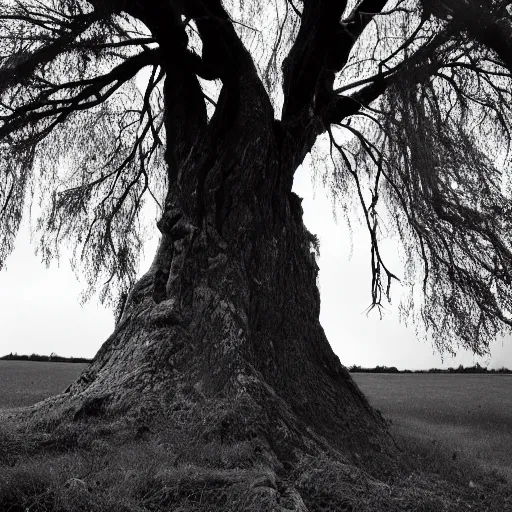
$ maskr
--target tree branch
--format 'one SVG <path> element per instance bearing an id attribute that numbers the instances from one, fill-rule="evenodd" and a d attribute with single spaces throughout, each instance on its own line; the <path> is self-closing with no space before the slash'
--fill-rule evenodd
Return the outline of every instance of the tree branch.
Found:
<path id="1" fill-rule="evenodd" d="M 508 70 L 512 72 L 512 28 L 511 15 L 507 10 L 505 4 L 491 6 L 486 3 L 460 0 L 422 0 L 425 17 L 433 15 L 445 21 L 450 21 L 454 27 L 466 32 L 475 40 L 496 53 Z"/>
<path id="2" fill-rule="evenodd" d="M 240 76 L 246 72 L 257 75 L 252 57 L 245 47 L 236 33 L 231 19 L 219 0 L 191 0 L 186 3 L 184 10 L 187 17 L 194 20 L 203 43 L 202 59 L 200 76 L 206 76 L 214 78 L 220 78 L 224 83 Z"/>
<path id="3" fill-rule="evenodd" d="M 65 33 L 30 54 L 21 53 L 13 57 L 14 63 L 11 65 L 4 65 L 0 72 L 0 95 L 9 88 L 24 81 L 32 75 L 37 68 L 53 60 L 70 44 L 81 34 L 85 32 L 93 23 L 99 19 L 95 12 L 77 16 L 69 24 Z M 5 16 L 0 16 L 0 19 L 5 18 Z"/>
<path id="4" fill-rule="evenodd" d="M 35 101 L 26 104 L 18 108 L 10 115 L 3 117 L 3 123 L 0 129 L 0 140 L 1 140 L 23 127 L 37 123 L 45 118 L 57 117 L 54 124 L 65 120 L 68 115 L 75 111 L 88 109 L 101 103 L 127 81 L 132 78 L 145 66 L 159 63 L 160 53 L 158 49 L 145 51 L 122 62 L 108 73 L 89 80 L 73 82 L 53 86 L 48 89 Z M 77 94 L 61 99 L 49 99 L 54 94 L 63 89 L 81 89 Z M 107 91 L 103 90 L 108 87 Z"/>
<path id="5" fill-rule="evenodd" d="M 372 19 L 384 8 L 387 0 L 364 0 L 357 4 L 346 19 L 341 19 L 348 3 L 333 0 L 305 1 L 301 21 L 301 26 L 295 42 L 283 65 L 284 106 L 282 119 L 284 124 L 295 123 L 301 117 L 309 117 L 330 101 L 335 74 L 345 66 L 354 45 Z"/>

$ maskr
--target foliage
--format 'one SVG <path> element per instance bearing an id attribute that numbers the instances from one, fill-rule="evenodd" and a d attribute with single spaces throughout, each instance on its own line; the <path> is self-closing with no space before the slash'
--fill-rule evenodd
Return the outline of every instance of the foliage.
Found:
<path id="1" fill-rule="evenodd" d="M 154 58 L 154 51 L 146 46 L 153 40 L 121 15 L 108 19 L 93 11 L 87 2 L 59 1 L 45 3 L 36 1 L 20 3 L 3 2 L 0 6 L 0 27 L 5 51 L 1 66 L 2 88 L 1 164 L 3 168 L 1 196 L 2 200 L 0 266 L 10 251 L 25 208 L 27 193 L 35 197 L 36 228 L 40 234 L 40 253 L 45 262 L 58 255 L 59 244 L 76 241 L 74 263 L 84 270 L 90 289 L 103 278 L 103 298 L 108 298 L 111 282 L 126 290 L 135 279 L 139 254 L 143 244 L 144 222 L 139 218 L 146 196 L 161 189 L 162 151 L 162 111 L 160 91 L 155 89 L 163 75 L 152 75 L 144 96 L 134 82 L 138 72 Z M 135 50 L 145 48 L 139 57 Z M 155 104 L 158 113 L 151 113 Z M 151 183 L 147 169 L 151 168 Z"/>

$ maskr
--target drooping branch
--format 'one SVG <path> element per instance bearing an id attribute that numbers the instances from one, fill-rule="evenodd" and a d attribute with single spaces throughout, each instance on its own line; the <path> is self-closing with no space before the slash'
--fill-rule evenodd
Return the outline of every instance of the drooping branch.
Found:
<path id="1" fill-rule="evenodd" d="M 512 245 L 508 231 L 510 224 L 510 198 L 505 186 L 509 177 L 500 170 L 500 162 L 510 162 L 511 104 L 510 73 L 504 73 L 502 64 L 494 58 L 493 53 L 462 34 L 453 32 L 451 27 L 445 27 L 445 41 L 433 52 L 422 55 L 417 68 L 410 68 L 411 62 L 391 80 L 386 94 L 374 109 L 361 111 L 348 129 L 359 139 L 354 158 L 358 168 L 362 168 L 370 183 L 367 192 L 374 199 L 377 181 L 381 183 L 379 197 L 385 198 L 392 215 L 383 215 L 396 230 L 404 245 L 407 257 L 405 281 L 410 284 L 415 282 L 411 273 L 418 261 L 423 265 L 423 289 L 425 301 L 420 310 L 421 318 L 439 349 L 451 350 L 445 332 L 453 332 L 461 345 L 481 354 L 486 351 L 491 340 L 512 323 L 510 316 L 512 300 L 509 289 L 512 278 Z M 357 122 L 363 117 L 373 123 L 374 131 Z M 350 166 L 341 154 L 341 165 L 350 173 Z M 365 211 L 372 212 L 373 199 Z"/>
<path id="2" fill-rule="evenodd" d="M 346 171 L 351 175 L 355 184 L 359 202 L 362 208 L 365 222 L 370 238 L 371 267 L 372 273 L 371 293 L 372 301 L 369 310 L 376 307 L 380 310 L 382 306 L 383 290 L 388 301 L 390 301 L 391 282 L 398 279 L 396 275 L 389 270 L 381 254 L 378 231 L 379 227 L 377 205 L 379 197 L 380 180 L 382 176 L 382 153 L 373 145 L 357 130 L 345 125 L 361 142 L 365 147 L 368 154 L 377 168 L 374 184 L 371 190 L 371 198 L 368 205 L 364 197 L 362 184 L 357 169 L 353 166 L 344 149 L 336 140 L 330 128 L 328 129 L 331 159 L 336 169 L 338 166 L 333 152 L 335 148 L 341 157 Z M 382 272 L 386 278 L 386 284 L 384 288 L 382 281 Z"/>
<path id="3" fill-rule="evenodd" d="M 133 279 L 141 246 L 137 216 L 150 185 L 147 167 L 151 166 L 154 175 L 158 174 L 157 147 L 161 142 L 162 117 L 149 108 L 149 99 L 143 102 L 137 129 L 136 106 L 140 93 L 131 81 L 144 66 L 159 64 L 159 50 L 149 47 L 155 39 L 130 28 L 120 16 L 115 19 L 105 10 L 88 11 L 86 4 L 79 2 L 61 3 L 55 8 L 43 2 L 30 1 L 7 3 L 0 8 L 0 29 L 5 51 L 1 61 L 0 146 L 2 169 L 0 180 L 0 265 L 9 253 L 23 213 L 26 191 L 33 186 L 44 210 L 36 225 L 48 229 L 42 234 L 41 255 L 47 262 L 55 253 L 59 241 L 71 234 L 79 243 L 91 241 L 94 254 L 87 269 L 97 280 L 106 270 L 115 272 L 117 281 Z M 142 46 L 143 52 L 135 53 Z"/>
<path id="4" fill-rule="evenodd" d="M 87 285 L 86 297 L 100 285 L 101 300 L 112 301 L 118 289 L 126 291 L 134 283 L 140 251 L 144 240 L 142 225 L 146 224 L 141 214 L 142 208 L 151 195 L 160 208 L 166 171 L 163 164 L 164 116 L 158 101 L 163 77 L 162 69 L 154 65 L 143 97 L 138 89 L 125 87 L 121 97 L 133 94 L 129 109 L 118 111 L 118 97 L 109 98 L 101 105 L 74 118 L 69 122 L 78 123 L 82 120 L 90 129 L 89 133 L 78 133 L 76 141 L 65 137 L 62 126 L 57 127 L 42 144 L 48 155 L 47 147 L 60 142 L 71 154 L 67 164 L 71 167 L 67 176 L 62 178 L 63 189 L 57 190 L 45 202 L 45 207 L 38 223 L 44 227 L 41 243 L 42 254 L 45 259 L 51 259 L 63 240 L 76 239 L 74 262 L 82 264 Z M 51 161 L 42 163 L 46 175 L 53 165 Z M 94 141 L 89 137 L 94 133 Z"/>

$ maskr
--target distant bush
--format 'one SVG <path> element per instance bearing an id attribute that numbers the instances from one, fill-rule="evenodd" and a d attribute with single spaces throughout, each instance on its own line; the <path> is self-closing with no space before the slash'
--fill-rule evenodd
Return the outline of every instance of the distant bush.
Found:
<path id="1" fill-rule="evenodd" d="M 357 365 L 353 365 L 349 368 L 349 372 L 354 373 L 359 373 L 357 372 L 364 373 L 401 373 L 396 367 L 378 366 L 374 368 L 365 368 Z"/>
<path id="2" fill-rule="evenodd" d="M 480 374 L 491 373 L 491 374 L 496 373 L 511 374 L 512 371 L 507 368 L 503 367 L 497 370 L 493 369 L 488 369 L 479 365 L 478 363 L 471 367 L 467 367 L 467 368 L 462 365 L 455 369 L 450 367 L 448 370 L 443 370 L 443 372 L 454 373 L 476 373 Z"/>
<path id="3" fill-rule="evenodd" d="M 11 353 L 0 358 L 0 360 L 23 361 L 48 362 L 57 362 L 80 363 L 88 363 L 92 361 L 92 359 L 85 358 L 63 357 L 53 353 L 49 356 L 45 355 L 34 354 L 28 355 L 19 355 L 16 353 Z"/>
<path id="4" fill-rule="evenodd" d="M 428 370 L 399 370 L 395 367 L 377 366 L 373 368 L 365 368 L 357 365 L 353 365 L 348 368 L 350 373 L 428 373 L 461 373 L 468 374 L 466 373 L 487 374 L 512 374 L 512 370 L 505 367 L 503 367 L 497 370 L 484 368 L 477 363 L 475 365 L 467 368 L 461 365 L 455 369 L 451 367 L 447 369 L 432 368 Z"/>

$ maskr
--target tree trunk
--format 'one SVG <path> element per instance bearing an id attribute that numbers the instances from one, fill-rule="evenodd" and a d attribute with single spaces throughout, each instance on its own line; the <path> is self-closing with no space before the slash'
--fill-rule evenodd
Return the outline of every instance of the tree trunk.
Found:
<path id="1" fill-rule="evenodd" d="M 100 421 L 105 418 L 123 418 L 135 436 L 141 429 L 174 431 L 173 438 L 187 444 L 212 442 L 220 445 L 249 444 L 251 463 L 290 473 L 305 456 L 324 454 L 336 461 L 378 472 L 387 468 L 397 453 L 381 417 L 370 406 L 328 344 L 319 320 L 320 298 L 317 286 L 318 269 L 313 251 L 313 238 L 303 224 L 300 198 L 291 191 L 294 167 L 285 140 L 280 136 L 268 98 L 259 81 L 243 74 L 235 87 L 219 99 L 218 113 L 208 125 L 214 128 L 185 156 L 169 155 L 170 183 L 165 212 L 158 224 L 162 237 L 152 266 L 133 288 L 113 334 L 102 346 L 91 365 L 63 395 L 46 401 L 31 412 L 36 419 L 79 422 Z M 288 489 L 293 510 L 301 510 L 301 499 Z M 234 109 L 230 103 L 244 97 Z"/>

